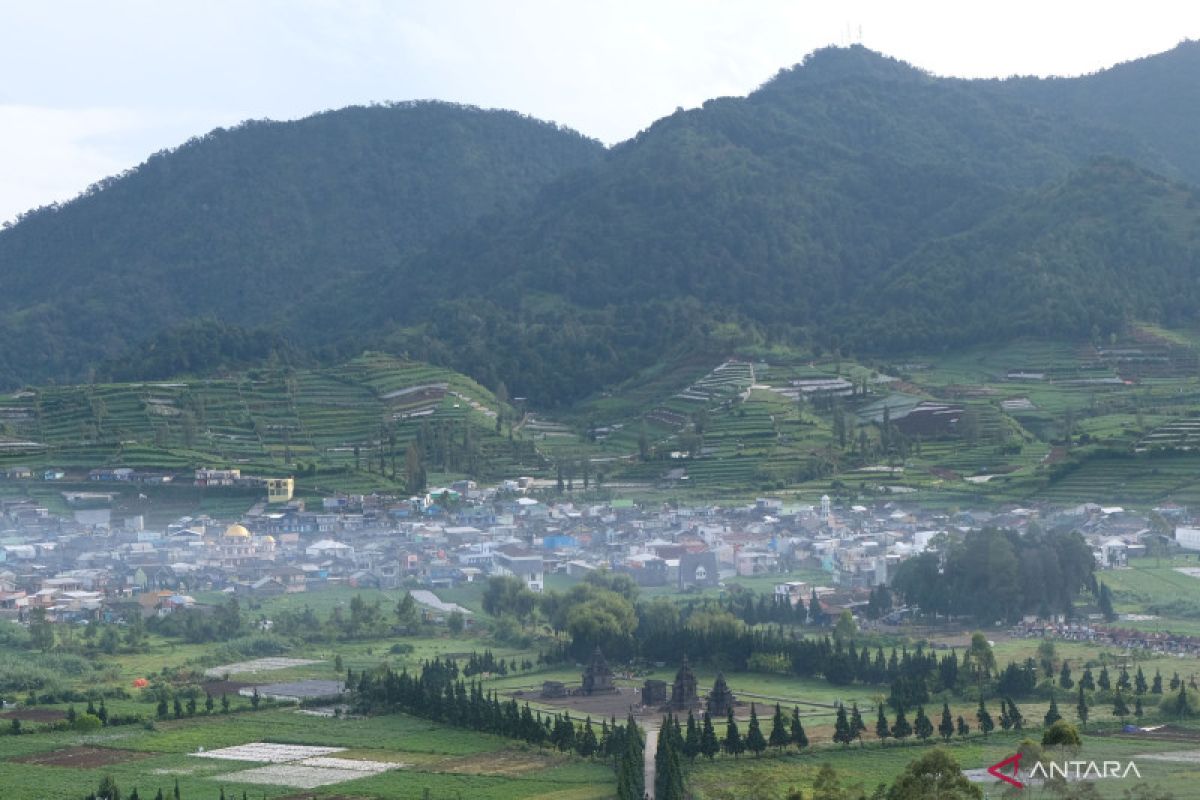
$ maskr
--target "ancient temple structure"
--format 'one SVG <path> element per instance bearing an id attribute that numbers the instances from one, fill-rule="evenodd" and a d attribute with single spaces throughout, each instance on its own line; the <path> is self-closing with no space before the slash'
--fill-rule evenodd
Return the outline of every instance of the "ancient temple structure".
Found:
<path id="1" fill-rule="evenodd" d="M 668 708 L 677 711 L 684 711 L 694 708 L 699 704 L 697 688 L 697 680 L 689 665 L 686 654 L 676 675 L 673 684 Z"/>
<path id="2" fill-rule="evenodd" d="M 606 661 L 599 647 L 594 652 L 591 661 L 585 669 L 582 678 L 582 693 L 586 695 L 613 693 L 617 691 L 613 681 L 613 674 Z"/>
<path id="3" fill-rule="evenodd" d="M 708 696 L 707 703 L 707 711 L 714 718 L 726 716 L 737 700 L 727 685 L 722 672 L 718 672 L 714 685 Z"/>

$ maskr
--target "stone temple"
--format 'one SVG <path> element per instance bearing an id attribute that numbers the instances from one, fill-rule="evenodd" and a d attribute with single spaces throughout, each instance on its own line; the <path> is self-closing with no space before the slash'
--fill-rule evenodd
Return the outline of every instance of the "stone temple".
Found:
<path id="1" fill-rule="evenodd" d="M 726 716 L 736 703 L 736 699 L 727 684 L 722 673 L 718 672 L 714 685 L 708 696 L 707 703 L 707 711 L 713 717 Z"/>
<path id="2" fill-rule="evenodd" d="M 685 654 L 674 681 L 668 706 L 669 710 L 684 711 L 697 707 L 699 703 L 697 688 L 697 680 L 689 665 L 688 659 Z"/>
<path id="3" fill-rule="evenodd" d="M 588 695 L 613 693 L 618 692 L 613 682 L 613 674 L 606 661 L 599 647 L 594 652 L 591 661 L 585 669 L 582 676 L 582 685 L 581 690 L 583 694 Z"/>

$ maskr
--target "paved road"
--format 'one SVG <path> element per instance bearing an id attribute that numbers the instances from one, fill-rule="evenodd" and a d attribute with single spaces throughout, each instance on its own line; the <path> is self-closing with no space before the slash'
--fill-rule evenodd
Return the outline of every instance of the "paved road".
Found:
<path id="1" fill-rule="evenodd" d="M 657 748 L 657 741 L 659 732 L 658 728 L 651 728 L 647 726 L 644 756 L 644 774 L 645 792 L 649 800 L 654 800 L 655 794 L 655 756 Z"/>

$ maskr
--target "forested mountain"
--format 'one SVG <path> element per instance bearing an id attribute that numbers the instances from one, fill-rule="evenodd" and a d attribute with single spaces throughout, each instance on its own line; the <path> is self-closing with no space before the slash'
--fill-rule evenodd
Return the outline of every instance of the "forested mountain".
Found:
<path id="1" fill-rule="evenodd" d="M 219 129 L 171 151 L 155 155 L 137 169 L 102 182 L 71 203 L 34 210 L 0 234 L 0 383 L 81 376 L 87 368 L 184 319 L 209 316 L 251 328 L 270 326 L 287 333 L 305 325 L 296 308 L 305 299 L 324 296 L 348 281 L 374 282 L 409 254 L 487 214 L 524 204 L 545 182 L 601 159 L 604 147 L 574 132 L 510 112 L 488 111 L 439 103 L 346 108 L 293 122 L 248 122 L 232 130 Z"/>
<path id="2" fill-rule="evenodd" d="M 1190 189 L 1164 179 L 1200 181 L 1196 93 L 1200 84 L 1200 46 L 1188 42 L 1174 51 L 1080 79 L 977 81 L 939 78 L 860 47 L 820 50 L 744 98 L 720 98 L 670 116 L 609 151 L 573 133 L 509 114 L 429 104 L 332 112 L 287 125 L 254 123 L 199 139 L 64 207 L 36 212 L 0 235 L 0 337 L 22 345 L 0 353 L 0 381 L 73 376 L 102 359 L 122 355 L 121 374 L 136 372 L 141 352 L 126 347 L 187 319 L 206 316 L 283 336 L 269 351 L 318 358 L 374 345 L 455 367 L 493 386 L 500 380 L 536 405 L 563 405 L 679 351 L 727 350 L 741 338 L 773 338 L 871 352 L 1029 334 L 1078 337 L 1109 331 L 1133 316 L 1175 323 L 1194 320 L 1197 218 Z M 187 348 L 188 335 L 165 335 L 149 363 L 161 369 L 163 349 Z M 207 341 L 245 342 L 241 331 Z"/>

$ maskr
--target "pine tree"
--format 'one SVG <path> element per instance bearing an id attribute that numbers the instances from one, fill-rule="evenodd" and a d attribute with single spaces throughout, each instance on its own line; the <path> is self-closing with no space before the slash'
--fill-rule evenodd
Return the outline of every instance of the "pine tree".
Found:
<path id="1" fill-rule="evenodd" d="M 927 741 L 934 732 L 934 728 L 932 723 L 926 715 L 922 706 L 918 706 L 917 715 L 915 719 L 915 734 L 923 741 Z"/>
<path id="2" fill-rule="evenodd" d="M 586 719 L 583 732 L 577 739 L 576 746 L 576 752 L 581 756 L 585 758 L 591 757 L 596 751 L 598 745 L 596 735 L 589 715 Z"/>
<path id="3" fill-rule="evenodd" d="M 669 714 L 659 735 L 655 758 L 655 797 L 665 800 L 684 800 L 682 770 L 676 744 L 675 722 Z"/>
<path id="4" fill-rule="evenodd" d="M 991 716 L 987 709 L 983 699 L 981 697 L 976 715 L 980 730 L 986 738 L 994 728 L 994 724 Z"/>
<path id="5" fill-rule="evenodd" d="M 938 732 L 947 743 L 954 735 L 954 722 L 948 704 L 944 702 L 942 714 L 938 728 Z"/>
<path id="6" fill-rule="evenodd" d="M 1080 684 L 1077 703 L 1077 714 L 1081 722 L 1081 727 L 1086 727 L 1089 715 L 1089 708 L 1082 684 Z"/>
<path id="7" fill-rule="evenodd" d="M 790 743 L 790 738 L 781 708 L 780 704 L 776 702 L 771 730 L 768 741 L 769 745 L 781 751 Z"/>
<path id="8" fill-rule="evenodd" d="M 882 702 L 877 705 L 877 719 L 875 729 L 876 737 L 882 743 L 891 735 L 891 729 L 887 719 L 884 705 Z"/>
<path id="9" fill-rule="evenodd" d="M 1085 667 L 1084 673 L 1079 682 L 1079 685 L 1084 689 L 1090 692 L 1095 690 L 1095 681 L 1090 667 Z"/>
<path id="10" fill-rule="evenodd" d="M 752 703 L 750 720 L 745 743 L 747 749 L 757 757 L 766 750 L 767 742 L 762 733 L 759 721 L 756 714 L 756 708 L 754 703 Z"/>
<path id="11" fill-rule="evenodd" d="M 1134 711 L 1135 717 L 1140 718 L 1144 715 L 1144 711 L 1143 705 L 1141 696 L 1135 699 L 1135 709 Z"/>
<path id="12" fill-rule="evenodd" d="M 1140 696 L 1145 694 L 1148 690 L 1148 685 L 1141 666 L 1138 666 L 1134 681 L 1135 693 Z"/>
<path id="13" fill-rule="evenodd" d="M 1011 729 L 1013 723 L 1010 715 L 1009 714 L 1006 700 L 1003 697 L 1000 702 L 1000 716 L 999 720 L 1002 730 L 1007 731 Z"/>
<path id="14" fill-rule="evenodd" d="M 1007 710 L 1014 730 L 1020 731 L 1023 727 L 1023 716 L 1015 703 L 1011 699 L 1007 699 Z"/>
<path id="15" fill-rule="evenodd" d="M 1111 591 L 1107 585 L 1101 582 L 1099 588 L 1099 592 L 1098 603 L 1100 611 L 1106 622 L 1114 622 L 1117 618 L 1113 605 Z"/>
<path id="16" fill-rule="evenodd" d="M 902 741 L 912 734 L 912 729 L 906 718 L 903 707 L 897 711 L 896 719 L 891 732 L 892 737 L 898 740 Z"/>
<path id="17" fill-rule="evenodd" d="M 230 702 L 226 693 L 222 693 L 221 700 L 221 708 L 223 713 L 228 713 L 230 709 Z"/>
<path id="18" fill-rule="evenodd" d="M 1044 718 L 1044 727 L 1048 728 L 1058 721 L 1062 718 L 1057 706 L 1055 696 L 1051 695 L 1049 708 Z"/>
<path id="19" fill-rule="evenodd" d="M 1116 685 L 1119 690 L 1128 691 L 1131 689 L 1132 685 L 1127 669 L 1123 666 Z"/>
<path id="20" fill-rule="evenodd" d="M 1159 695 L 1163 694 L 1163 685 L 1161 673 L 1157 668 L 1155 675 L 1151 685 L 1151 693 Z"/>
<path id="21" fill-rule="evenodd" d="M 1129 714 L 1129 709 L 1119 687 L 1113 700 L 1113 715 L 1122 718 Z"/>
<path id="22" fill-rule="evenodd" d="M 1111 684 L 1109 674 L 1106 666 L 1102 666 L 1099 676 L 1097 680 L 1097 685 L 1099 689 L 1106 692 L 1111 689 Z"/>
<path id="23" fill-rule="evenodd" d="M 744 752 L 745 746 L 740 734 L 732 709 L 728 711 L 726 734 L 723 743 L 723 747 L 726 753 L 732 755 L 737 758 Z"/>
<path id="24" fill-rule="evenodd" d="M 847 746 L 853 739 L 845 708 L 843 704 L 839 704 L 837 712 L 833 737 L 833 741 Z"/>
<path id="25" fill-rule="evenodd" d="M 959 715 L 957 718 L 957 733 L 960 738 L 964 738 L 969 734 L 970 730 L 969 724 L 966 721 L 963 716 Z"/>
<path id="26" fill-rule="evenodd" d="M 694 762 L 697 757 L 701 752 L 701 736 L 699 727 L 691 710 L 689 710 L 686 726 L 686 735 L 684 741 L 683 754 L 690 762 Z"/>
<path id="27" fill-rule="evenodd" d="M 205 705 L 205 709 L 207 713 L 211 714 L 213 711 L 215 703 L 211 693 L 206 692 Z"/>
<path id="28" fill-rule="evenodd" d="M 1068 690 L 1074 687 L 1074 682 L 1072 678 L 1069 663 L 1068 661 L 1064 659 L 1061 666 L 1059 678 L 1059 685 L 1063 690 Z"/>
<path id="29" fill-rule="evenodd" d="M 618 800 L 642 800 L 645 792 L 644 777 L 644 759 L 642 738 L 631 713 L 627 719 L 622 738 L 624 745 L 624 750 L 620 757 L 618 765 Z"/>
<path id="30" fill-rule="evenodd" d="M 861 745 L 862 739 L 862 735 L 867 729 L 857 705 L 857 701 L 852 704 L 851 714 L 849 722 L 851 735 L 853 739 L 859 740 Z"/>
<path id="31" fill-rule="evenodd" d="M 710 714 L 706 711 L 703 718 L 703 724 L 700 742 L 700 752 L 711 761 L 719 751 L 720 747 L 711 718 Z"/>
<path id="32" fill-rule="evenodd" d="M 792 713 L 790 731 L 790 742 L 796 746 L 798 750 L 802 750 L 808 746 L 809 742 L 801 722 L 798 707 L 794 707 Z"/>

